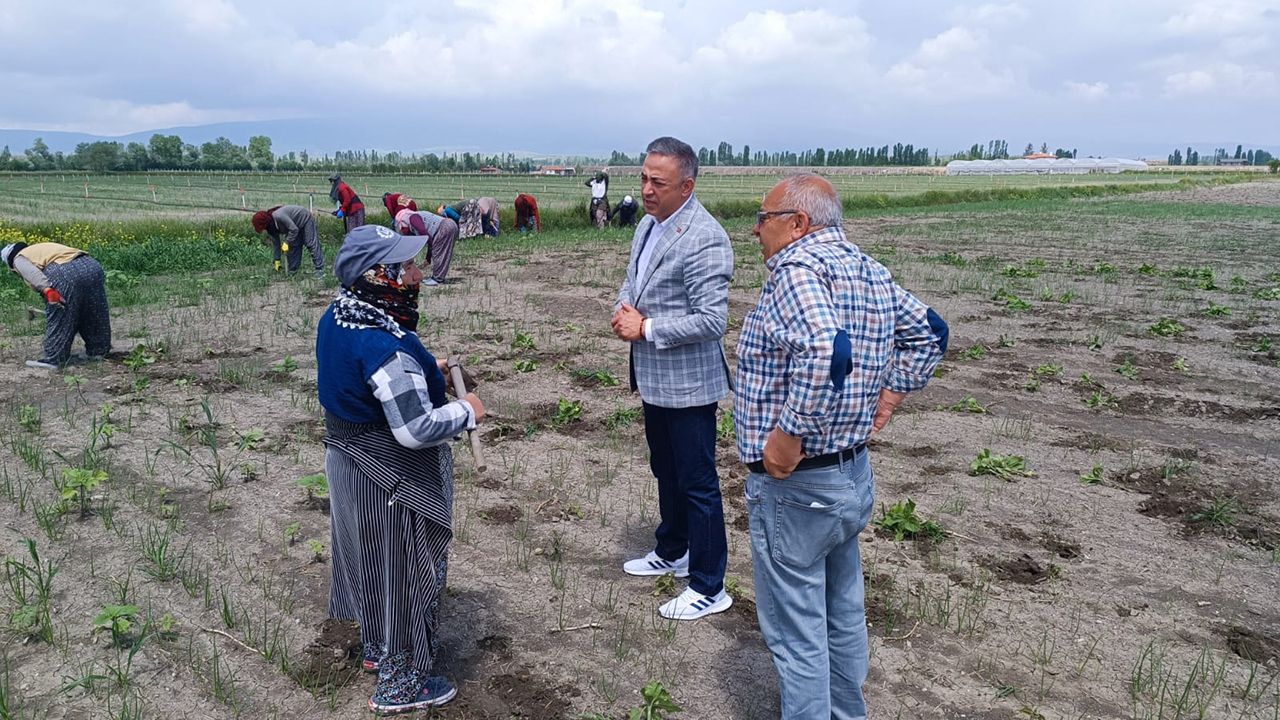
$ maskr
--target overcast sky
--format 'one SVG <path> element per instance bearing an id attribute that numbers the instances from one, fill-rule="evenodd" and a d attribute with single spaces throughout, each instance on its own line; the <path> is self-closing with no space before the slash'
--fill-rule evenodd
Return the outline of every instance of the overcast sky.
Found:
<path id="1" fill-rule="evenodd" d="M 1005 138 L 1014 152 L 1029 142 L 1119 153 L 1127 144 L 1237 142 L 1276 149 L 1280 135 L 1280 0 L 1025 0 L 1003 3 L 909 0 L 896 2 L 713 0 L 462 0 L 388 3 L 345 0 L 0 0 L 0 127 L 120 134 L 173 126 L 302 118 L 333 129 L 335 147 L 474 147 L 488 151 L 590 152 L 637 148 L 656 135 L 669 133 L 711 148 L 720 140 L 770 149 L 911 142 L 949 152 L 991 138 Z"/>

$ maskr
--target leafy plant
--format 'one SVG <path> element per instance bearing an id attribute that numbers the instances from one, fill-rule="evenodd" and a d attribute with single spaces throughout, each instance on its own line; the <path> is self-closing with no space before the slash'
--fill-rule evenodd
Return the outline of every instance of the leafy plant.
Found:
<path id="1" fill-rule="evenodd" d="M 1143 263 L 1137 270 L 1138 273 L 1149 276 L 1158 274 L 1159 271 L 1156 265 L 1148 263 Z"/>
<path id="2" fill-rule="evenodd" d="M 1137 379 L 1138 375 L 1138 369 L 1134 364 L 1131 356 L 1126 355 L 1123 363 L 1114 370 L 1125 378 L 1132 380 Z"/>
<path id="3" fill-rule="evenodd" d="M 1040 378 L 1034 375 L 1030 375 L 1023 385 L 1023 389 L 1029 392 L 1037 392 L 1041 387 L 1042 382 Z"/>
<path id="4" fill-rule="evenodd" d="M 976 360 L 984 358 L 988 350 L 986 346 L 981 344 L 976 344 L 961 352 L 960 357 L 965 360 Z"/>
<path id="5" fill-rule="evenodd" d="M 1096 485 L 1102 483 L 1104 476 L 1104 467 L 1100 464 L 1095 464 L 1089 473 L 1079 475 L 1081 482 L 1087 485 Z"/>
<path id="6" fill-rule="evenodd" d="M 916 511 L 916 505 L 913 499 L 908 498 L 898 502 L 886 509 L 882 503 L 881 516 L 872 521 L 875 526 L 893 534 L 895 542 L 925 536 L 937 541 L 947 536 L 945 529 L 935 521 L 921 517 Z"/>
<path id="7" fill-rule="evenodd" d="M 982 405 L 972 395 L 966 395 L 959 401 L 948 407 L 949 411 L 979 414 L 985 414 L 988 410 Z"/>
<path id="8" fill-rule="evenodd" d="M 621 427 L 631 425 L 639 421 L 642 414 L 641 408 L 631 407 L 619 407 L 604 420 L 604 426 L 610 430 L 615 430 Z"/>
<path id="9" fill-rule="evenodd" d="M 1102 261 L 1095 264 L 1092 269 L 1095 274 L 1106 275 L 1112 274 L 1116 272 L 1115 266 L 1109 262 L 1106 261 Z"/>
<path id="10" fill-rule="evenodd" d="M 1231 310 L 1229 307 L 1220 305 L 1210 300 L 1209 306 L 1200 312 L 1205 315 L 1215 317 L 1225 316 L 1230 314 Z"/>
<path id="11" fill-rule="evenodd" d="M 18 415 L 17 419 L 18 423 L 24 430 L 34 433 L 38 432 L 41 428 L 42 422 L 40 411 L 37 406 L 30 404 L 24 404 L 18 410 Z"/>
<path id="12" fill-rule="evenodd" d="M 312 554 L 312 563 L 319 563 L 323 562 L 323 556 L 324 544 L 317 540 L 312 539 L 307 542 L 308 549 Z"/>
<path id="13" fill-rule="evenodd" d="M 524 331 L 518 331 L 511 343 L 511 348 L 519 350 L 527 350 L 532 351 L 537 349 L 536 344 L 531 335 Z"/>
<path id="14" fill-rule="evenodd" d="M 563 426 L 580 420 L 583 412 L 583 406 L 581 401 L 567 399 L 562 397 L 558 401 L 556 410 L 552 418 L 552 423 L 557 426 Z"/>
<path id="15" fill-rule="evenodd" d="M 1033 372 L 1036 377 L 1060 377 L 1064 371 L 1063 365 L 1049 363 L 1038 366 Z"/>
<path id="16" fill-rule="evenodd" d="M 1259 353 L 1263 353 L 1270 352 L 1273 347 L 1273 339 L 1269 336 L 1263 336 L 1255 341 L 1253 345 L 1250 348 L 1252 352 Z"/>
<path id="17" fill-rule="evenodd" d="M 577 369 L 572 372 L 574 377 L 587 382 L 593 382 L 599 386 L 610 387 L 617 386 L 620 380 L 607 369 Z"/>
<path id="18" fill-rule="evenodd" d="M 311 475 L 305 476 L 297 480 L 296 484 L 307 492 L 307 496 L 309 500 L 314 497 L 327 497 L 329 493 L 329 488 L 326 476 L 322 473 L 318 473 Z"/>
<path id="19" fill-rule="evenodd" d="M 733 440 L 736 436 L 736 424 L 734 415 L 732 410 L 727 410 L 717 418 L 716 427 L 716 435 L 718 440 Z"/>
<path id="20" fill-rule="evenodd" d="M 101 470 L 78 468 L 73 469 L 69 468 L 63 471 L 63 484 L 60 493 L 61 498 L 64 503 L 78 502 L 80 517 L 88 515 L 89 503 L 89 493 L 107 479 L 107 473 Z"/>
<path id="21" fill-rule="evenodd" d="M 1025 460 L 1022 456 L 993 454 L 989 449 L 984 448 L 970 465 L 969 474 L 976 476 L 988 474 L 998 477 L 1007 481 L 1011 481 L 1018 477 L 1033 477 L 1034 473 L 1029 470 Z"/>
<path id="22" fill-rule="evenodd" d="M 1175 320 L 1167 317 L 1163 317 L 1149 327 L 1147 332 L 1160 337 L 1167 337 L 1176 336 L 1185 331 L 1185 327 Z"/>
<path id="23" fill-rule="evenodd" d="M 630 710 L 628 720 L 663 720 L 670 713 L 678 712 L 682 709 L 676 704 L 669 692 L 660 681 L 655 680 L 648 683 L 640 692 L 642 696 L 642 706 Z"/>
<path id="24" fill-rule="evenodd" d="M 1118 403 L 1114 395 L 1103 389 L 1096 389 L 1084 399 L 1084 404 L 1091 409 L 1114 409 L 1118 408 Z"/>
<path id="25" fill-rule="evenodd" d="M 131 370 L 135 372 L 158 361 L 162 353 L 147 346 L 140 343 L 133 348 L 123 360 L 123 364 Z"/>
<path id="26" fill-rule="evenodd" d="M 952 251 L 950 251 L 938 256 L 939 261 L 945 264 L 955 267 L 965 267 L 969 262 L 961 255 Z"/>
<path id="27" fill-rule="evenodd" d="M 1181 372 L 1186 372 L 1189 368 L 1185 357 L 1177 357 L 1172 364 L 1172 369 Z"/>
<path id="28" fill-rule="evenodd" d="M 94 619 L 94 632 L 105 631 L 110 632 L 112 645 L 116 647 L 124 647 L 128 644 L 129 633 L 140 610 L 136 605 L 106 605 Z"/>
<path id="29" fill-rule="evenodd" d="M 292 546 L 297 541 L 301 526 L 300 522 L 295 521 L 285 526 L 282 531 L 282 537 L 286 545 Z"/>
<path id="30" fill-rule="evenodd" d="M 655 597 L 673 597 L 677 595 L 679 591 L 675 579 L 674 573 L 669 572 L 655 578 L 654 588 L 651 594 Z"/>
<path id="31" fill-rule="evenodd" d="M 1079 296 L 1074 290 L 1066 290 L 1058 298 L 1058 302 L 1062 304 L 1069 304 Z"/>
<path id="32" fill-rule="evenodd" d="M 241 433 L 237 445 L 240 450 L 256 450 L 266 438 L 265 432 L 263 429 L 255 427 Z"/>
<path id="33" fill-rule="evenodd" d="M 522 358 L 515 361 L 515 368 L 518 373 L 528 373 L 536 371 L 539 367 L 539 363 L 535 360 Z"/>
<path id="34" fill-rule="evenodd" d="M 1099 351 L 1105 346 L 1099 334 L 1094 334 L 1089 339 L 1087 343 L 1088 350 L 1096 352 Z"/>

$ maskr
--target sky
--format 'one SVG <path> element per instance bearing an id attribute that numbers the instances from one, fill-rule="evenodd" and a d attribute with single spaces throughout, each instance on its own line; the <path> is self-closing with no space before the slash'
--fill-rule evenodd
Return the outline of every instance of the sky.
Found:
<path id="1" fill-rule="evenodd" d="M 708 0 L 444 0 L 438 2 L 322 0 L 60 0 L 0 0 L 0 128 L 71 131 L 113 136 L 153 129 L 244 122 L 245 142 L 255 123 L 269 122 L 277 151 L 304 142 L 313 150 L 471 148 L 487 152 L 590 153 L 640 150 L 651 138 L 667 133 L 712 149 L 721 141 L 771 150 L 911 143 L 950 152 L 996 137 L 1017 153 L 1028 143 L 1117 155 L 1140 148 L 1233 142 L 1280 151 L 1280 0 L 1018 0 L 996 3 L 919 0 L 901 2 Z M 290 134 L 292 122 L 313 132 Z"/>

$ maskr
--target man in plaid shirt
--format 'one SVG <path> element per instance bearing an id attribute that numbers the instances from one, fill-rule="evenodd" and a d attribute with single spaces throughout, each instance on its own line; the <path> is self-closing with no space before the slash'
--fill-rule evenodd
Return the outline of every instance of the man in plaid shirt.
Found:
<path id="1" fill-rule="evenodd" d="M 867 714 L 862 689 L 869 663 L 862 574 L 858 537 L 872 513 L 874 484 L 865 444 L 869 436 L 882 428 L 908 392 L 924 388 L 945 351 L 948 331 L 940 316 L 894 282 L 888 270 L 844 237 L 840 197 L 827 180 L 806 172 L 783 179 L 766 195 L 755 229 L 769 274 L 756 307 L 746 316 L 737 348 L 735 416 L 738 452 L 751 471 L 746 484 L 759 624 L 779 672 L 783 718 L 864 719 Z"/>

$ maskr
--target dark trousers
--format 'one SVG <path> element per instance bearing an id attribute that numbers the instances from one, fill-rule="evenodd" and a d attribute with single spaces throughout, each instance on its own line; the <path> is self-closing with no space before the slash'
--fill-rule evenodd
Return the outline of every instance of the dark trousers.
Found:
<path id="1" fill-rule="evenodd" d="M 690 557 L 690 588 L 705 595 L 714 595 L 722 589 L 727 562 L 727 546 L 722 502 L 715 458 L 715 403 L 687 408 L 666 408 L 643 403 L 651 469 L 657 480 L 661 521 L 655 533 L 657 544 L 655 551 L 663 560 L 676 561 L 688 550 Z"/>

